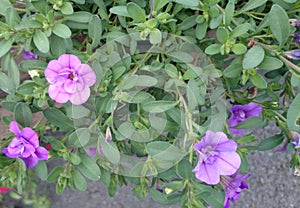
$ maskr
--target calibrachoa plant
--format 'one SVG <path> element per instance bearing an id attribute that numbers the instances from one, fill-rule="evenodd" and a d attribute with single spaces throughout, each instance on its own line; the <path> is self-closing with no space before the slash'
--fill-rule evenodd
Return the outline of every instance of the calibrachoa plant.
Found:
<path id="1" fill-rule="evenodd" d="M 300 175 L 300 135 L 299 117 L 300 59 L 299 36 L 300 18 L 297 14 L 300 8 L 300 2 L 296 0 L 147 0 L 120 1 L 106 0 L 1 0 L 0 13 L 0 48 L 1 66 L 0 71 L 1 109 L 12 112 L 11 116 L 2 116 L 2 122 L 6 125 L 7 135 L 0 135 L 0 200 L 6 192 L 15 198 L 23 198 L 25 203 L 38 207 L 51 207 L 46 198 L 36 194 L 38 179 L 56 184 L 56 193 L 61 195 L 66 188 L 82 190 L 87 190 L 87 180 L 99 181 L 107 186 L 109 195 L 114 196 L 118 186 L 131 184 L 133 194 L 140 199 L 145 199 L 148 195 L 158 203 L 164 205 L 177 204 L 181 207 L 214 208 L 227 208 L 239 198 L 244 189 L 252 189 L 246 184 L 251 178 L 248 169 L 247 156 L 249 151 L 275 150 L 293 155 L 290 163 L 295 175 Z M 253 136 L 255 129 L 262 128 L 274 122 L 281 132 L 267 138 Z"/>

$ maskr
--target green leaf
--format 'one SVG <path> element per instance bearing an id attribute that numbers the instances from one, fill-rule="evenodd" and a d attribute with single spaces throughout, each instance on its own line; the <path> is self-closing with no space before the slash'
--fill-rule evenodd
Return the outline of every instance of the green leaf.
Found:
<path id="1" fill-rule="evenodd" d="M 29 72 L 27 71 L 32 70 L 38 69 L 45 70 L 46 66 L 47 68 L 47 63 L 45 61 L 39 60 L 25 60 L 21 62 L 20 63 L 19 65 L 21 70 L 25 72 Z"/>
<path id="2" fill-rule="evenodd" d="M 29 127 L 31 125 L 32 121 L 32 113 L 30 109 L 25 103 L 21 102 L 17 104 L 14 109 L 14 117 L 16 121 L 24 127 Z"/>
<path id="3" fill-rule="evenodd" d="M 225 44 L 227 41 L 229 37 L 229 33 L 228 33 L 227 29 L 226 29 L 223 27 L 219 27 L 217 30 L 217 31 L 216 35 L 218 40 L 223 44 Z"/>
<path id="4" fill-rule="evenodd" d="M 150 34 L 150 43 L 154 45 L 155 44 L 160 44 L 162 40 L 162 34 L 160 30 L 156 29 L 155 29 L 151 31 Z"/>
<path id="5" fill-rule="evenodd" d="M 232 128 L 241 129 L 253 129 L 263 127 L 267 125 L 267 121 L 265 120 L 261 117 L 255 116 L 256 117 L 251 117 L 242 122 L 236 126 Z"/>
<path id="6" fill-rule="evenodd" d="M 272 32 L 272 33 L 280 44 L 281 46 L 285 44 L 289 37 L 290 33 L 289 17 L 288 16 L 285 10 L 278 5 L 276 4 L 272 6 L 269 17 L 269 23 L 270 29 Z"/>
<path id="7" fill-rule="evenodd" d="M 132 19 L 134 19 L 135 22 L 142 22 L 142 23 L 146 21 L 146 17 L 145 12 L 140 6 L 132 2 L 131 2 L 127 4 L 127 11 L 129 15 Z"/>
<path id="8" fill-rule="evenodd" d="M 249 50 L 247 52 L 244 57 L 242 64 L 243 68 L 246 69 L 252 69 L 256 67 L 263 61 L 265 53 L 264 49 L 260 46 L 259 45 L 255 45 Z"/>
<path id="9" fill-rule="evenodd" d="M 172 0 L 154 0 L 154 11 L 157 11 L 161 9 L 162 8 Z"/>
<path id="10" fill-rule="evenodd" d="M 111 8 L 110 7 L 110 11 L 109 9 L 110 13 L 111 13 L 126 17 L 130 17 L 129 12 L 128 14 L 127 7 L 125 6 L 115 6 Z"/>
<path id="11" fill-rule="evenodd" d="M 225 8 L 225 14 L 224 12 L 225 20 L 225 25 L 230 25 L 232 19 L 234 14 L 235 6 L 234 1 L 229 1 Z"/>
<path id="12" fill-rule="evenodd" d="M 184 155 L 179 148 L 167 142 L 157 141 L 153 141 L 155 142 L 148 143 L 146 147 L 146 150 L 147 152 L 151 157 L 160 161 L 177 161 L 181 159 Z"/>
<path id="13" fill-rule="evenodd" d="M 12 80 L 5 74 L 1 72 L 0 73 L 0 89 L 9 94 L 13 93 L 15 91 L 15 87 Z"/>
<path id="14" fill-rule="evenodd" d="M 173 0 L 174 2 L 184 5 L 188 7 L 197 7 L 199 4 L 197 0 Z"/>
<path id="15" fill-rule="evenodd" d="M 81 158 L 81 162 L 78 166 L 78 167 L 83 175 L 84 175 L 88 178 L 93 181 L 98 181 L 100 178 L 101 173 L 100 170 L 99 166 L 96 163 L 96 162 L 87 156 L 85 155 L 81 155 L 80 158 Z"/>
<path id="16" fill-rule="evenodd" d="M 258 146 L 258 150 L 260 151 L 264 151 L 273 149 L 282 143 L 284 139 L 284 136 L 280 134 L 276 135 L 275 135 L 263 140 Z"/>
<path id="17" fill-rule="evenodd" d="M 236 55 L 240 55 L 246 53 L 247 49 L 247 47 L 245 45 L 241 44 L 234 44 L 232 48 L 232 50 Z"/>
<path id="18" fill-rule="evenodd" d="M 65 16 L 65 20 L 69 20 L 80 23 L 87 23 L 89 22 L 92 15 L 91 13 L 83 11 L 78 11 L 80 12 L 74 12 L 73 14 Z"/>
<path id="19" fill-rule="evenodd" d="M 282 61 L 278 59 L 273 57 L 265 56 L 262 62 L 257 66 L 259 69 L 266 70 L 273 70 L 281 68 L 283 66 L 283 62 Z"/>
<path id="20" fill-rule="evenodd" d="M 161 100 L 157 101 L 151 101 L 142 105 L 142 107 L 146 112 L 157 113 L 164 112 L 170 109 L 175 107 L 178 103 L 176 101 L 172 101 Z"/>
<path id="21" fill-rule="evenodd" d="M 287 116 L 287 127 L 292 131 L 300 132 L 300 127 L 299 123 L 300 119 L 300 113 L 299 109 L 300 103 L 300 94 L 298 94 L 295 98 L 291 104 L 288 109 Z"/>
<path id="22" fill-rule="evenodd" d="M 252 75 L 250 75 L 250 79 L 253 84 L 254 85 L 258 88 L 261 89 L 266 89 L 267 87 L 267 82 L 265 80 L 262 76 L 263 75 L 261 75 L 257 73 L 258 74 Z"/>
<path id="23" fill-rule="evenodd" d="M 14 41 L 12 38 L 11 39 L 5 40 L 5 39 L 0 41 L 0 57 L 1 57 L 7 53 L 9 51 L 10 51 L 12 44 Z"/>
<path id="24" fill-rule="evenodd" d="M 245 12 L 251 10 L 252 10 L 261 6 L 267 2 L 269 0 L 251 0 L 247 2 L 239 11 L 236 15 L 240 13 Z"/>
<path id="25" fill-rule="evenodd" d="M 99 6 L 98 13 L 102 19 L 104 19 L 108 21 L 109 18 L 108 15 L 105 4 L 103 0 L 94 0 L 95 4 L 97 4 L 98 8 Z"/>
<path id="26" fill-rule="evenodd" d="M 53 28 L 53 33 L 62 38 L 70 38 L 72 33 L 68 26 L 67 26 L 64 24 L 57 23 L 59 24 L 55 24 Z"/>
<path id="27" fill-rule="evenodd" d="M 210 186 L 200 183 L 195 184 L 193 183 L 199 191 L 198 197 L 205 201 L 208 204 L 212 207 L 215 208 L 223 208 L 224 206 L 224 192 L 218 191 L 220 190 L 215 189 Z"/>
<path id="28" fill-rule="evenodd" d="M 103 154 L 104 154 L 108 161 L 109 161 L 114 164 L 118 164 L 120 160 L 120 153 L 116 145 L 114 144 L 116 143 L 110 142 L 103 142 L 102 145 Z"/>
<path id="29" fill-rule="evenodd" d="M 83 147 L 89 142 L 91 135 L 91 133 L 89 129 L 87 128 L 78 128 L 80 129 L 76 129 L 69 137 L 69 140 L 70 144 L 74 145 L 76 147 Z"/>
<path id="30" fill-rule="evenodd" d="M 70 130 L 74 128 L 73 123 L 64 113 L 59 110 L 55 108 L 48 108 L 44 110 L 43 109 L 43 113 L 47 120 L 51 123 L 55 125 L 61 129 L 62 130 L 66 130 L 66 131 Z"/>
<path id="31" fill-rule="evenodd" d="M 8 70 L 8 77 L 12 80 L 15 87 L 15 89 L 18 85 L 19 87 L 20 81 L 20 72 L 16 63 L 14 59 L 12 57 L 10 60 L 9 66 L 10 66 Z"/>
<path id="32" fill-rule="evenodd" d="M 60 9 L 63 14 L 68 15 L 73 14 L 74 10 L 73 11 L 73 7 L 71 3 L 72 2 L 64 2 L 61 8 Z"/>
<path id="33" fill-rule="evenodd" d="M 175 51 L 177 52 L 173 52 L 166 54 L 174 58 L 179 60 L 180 61 L 179 62 L 186 63 L 191 63 L 193 61 L 193 57 L 188 53 L 181 51 Z M 177 60 L 171 60 L 177 62 L 178 62 Z"/>
<path id="34" fill-rule="evenodd" d="M 52 170 L 49 174 L 47 178 L 47 182 L 51 183 L 56 181 L 59 177 L 60 175 L 64 170 L 64 168 L 60 166 L 58 166 L 52 169 Z"/>
<path id="35" fill-rule="evenodd" d="M 137 86 L 148 87 L 155 86 L 157 84 L 158 80 L 155 78 L 150 76 L 144 75 L 133 75 L 129 77 L 126 77 L 122 82 L 119 87 L 124 90 L 133 88 L 133 87 Z"/>
<path id="36" fill-rule="evenodd" d="M 190 162 L 186 159 L 182 159 L 178 164 L 176 173 L 177 172 L 179 176 L 186 180 L 191 179 L 192 179 L 194 175 L 193 171 L 192 173 L 193 168 Z"/>
<path id="37" fill-rule="evenodd" d="M 34 170 L 36 174 L 42 181 L 46 181 L 48 176 L 48 171 L 47 167 L 46 162 L 45 160 L 40 160 L 36 166 L 35 165 Z"/>
<path id="38" fill-rule="evenodd" d="M 73 163 L 71 164 L 78 165 L 81 163 L 81 159 L 80 158 L 77 154 L 72 153 L 70 153 L 69 158 L 70 156 L 70 161 Z"/>
<path id="39" fill-rule="evenodd" d="M 75 187 L 77 189 L 81 191 L 85 191 L 87 188 L 87 184 L 86 180 L 79 171 L 75 170 L 74 170 L 72 174 Z"/>
<path id="40" fill-rule="evenodd" d="M 296 3 L 298 1 L 296 0 L 284 0 L 285 2 L 290 3 Z"/>
<path id="41" fill-rule="evenodd" d="M 40 30 L 36 30 L 34 33 L 33 37 L 33 41 L 35 45 L 42 53 L 46 53 L 49 52 L 49 41 L 46 35 Z"/>
<path id="42" fill-rule="evenodd" d="M 195 32 L 195 35 L 197 39 L 202 40 L 206 35 L 207 30 L 208 26 L 208 24 L 206 21 L 200 24 L 197 24 Z"/>
<path id="43" fill-rule="evenodd" d="M 197 24 L 196 20 L 195 22 L 197 15 L 193 15 L 191 16 L 190 16 L 184 19 L 177 27 L 177 31 L 182 31 L 190 29 L 195 25 Z"/>
<path id="44" fill-rule="evenodd" d="M 220 53 L 221 44 L 213 44 L 209 46 L 205 49 L 205 53 L 209 55 L 214 55 Z"/>
<path id="45" fill-rule="evenodd" d="M 224 71 L 224 75 L 229 78 L 234 78 L 239 77 L 243 69 L 242 64 L 242 56 L 237 56 L 231 63 Z"/>
<path id="46" fill-rule="evenodd" d="M 250 25 L 249 23 L 246 23 L 239 25 L 233 29 L 233 30 L 230 34 L 230 38 L 235 38 L 240 36 L 246 33 L 248 33 L 246 32 L 250 29 Z"/>
<path id="47" fill-rule="evenodd" d="M 102 22 L 98 16 L 97 15 L 93 15 L 88 25 L 88 33 L 89 37 L 93 39 L 93 44 L 96 45 L 100 42 L 100 40 L 102 33 L 103 28 L 102 27 Z"/>

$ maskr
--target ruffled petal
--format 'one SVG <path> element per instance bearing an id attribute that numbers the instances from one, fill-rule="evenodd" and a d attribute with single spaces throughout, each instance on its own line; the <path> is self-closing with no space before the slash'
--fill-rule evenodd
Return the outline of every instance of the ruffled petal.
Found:
<path id="1" fill-rule="evenodd" d="M 11 123 L 10 121 L 10 131 L 16 135 L 18 137 L 20 137 L 21 133 L 21 132 L 16 121 L 12 121 Z"/>
<path id="2" fill-rule="evenodd" d="M 90 87 L 91 86 L 95 84 L 96 80 L 96 76 L 93 70 L 90 66 L 86 64 L 82 64 L 80 68 L 78 69 L 78 73 L 79 75 L 83 80 L 85 84 L 86 85 Z"/>
<path id="3" fill-rule="evenodd" d="M 90 91 L 89 87 L 86 87 L 84 90 L 80 91 L 78 91 L 72 95 L 71 95 L 70 99 L 71 103 L 75 105 L 79 105 L 85 103 L 88 99 L 90 95 Z"/>
<path id="4" fill-rule="evenodd" d="M 224 142 L 224 140 L 220 142 L 219 143 L 215 148 L 214 151 L 219 152 L 235 152 L 237 149 L 237 144 L 232 140 L 229 139 L 225 140 Z"/>
<path id="5" fill-rule="evenodd" d="M 247 118 L 255 116 L 259 116 L 262 111 L 262 109 L 261 105 L 260 105 L 256 103 L 251 102 L 251 103 L 244 105 L 245 110 L 246 112 L 246 116 Z"/>
<path id="6" fill-rule="evenodd" d="M 235 152 L 220 152 L 217 159 L 216 159 L 214 164 L 218 171 L 220 175 L 231 175 L 235 173 L 239 168 L 241 164 L 241 159 L 239 155 Z"/>
<path id="7" fill-rule="evenodd" d="M 32 155 L 26 158 L 21 158 L 25 163 L 28 168 L 32 168 L 38 164 L 38 159 L 36 155 L 34 154 L 32 154 Z"/>
<path id="8" fill-rule="evenodd" d="M 49 62 L 44 74 L 45 74 L 45 77 L 49 83 L 53 84 L 54 83 L 58 80 L 57 79 L 58 74 L 63 68 L 59 63 L 57 60 L 53 60 Z"/>
<path id="9" fill-rule="evenodd" d="M 27 127 L 22 129 L 22 133 L 21 133 L 23 138 L 25 139 L 36 148 L 37 146 L 38 148 L 39 144 L 38 136 L 35 131 L 34 131 L 30 128 Z"/>
<path id="10" fill-rule="evenodd" d="M 43 147 L 38 147 L 36 150 L 35 154 L 36 154 L 39 160 L 48 160 L 48 151 Z"/>
<path id="11" fill-rule="evenodd" d="M 69 68 L 76 69 L 80 67 L 81 63 L 80 59 L 76 56 L 71 54 L 65 54 L 61 55 L 58 59 L 59 64 L 65 68 Z"/>
<path id="12" fill-rule="evenodd" d="M 71 95 L 66 92 L 60 90 L 62 89 L 59 88 L 55 85 L 50 85 L 48 89 L 48 93 L 51 99 L 52 99 L 59 103 L 65 103 L 69 100 L 70 96 Z"/>
<path id="13" fill-rule="evenodd" d="M 76 92 L 76 81 L 74 84 L 74 81 L 70 79 L 68 79 L 68 81 L 67 79 L 63 85 L 64 86 L 64 90 L 68 93 L 72 94 Z"/>
<path id="14" fill-rule="evenodd" d="M 214 166 L 215 165 L 211 165 L 203 163 L 197 167 L 199 168 L 193 170 L 194 173 L 195 171 L 195 175 L 197 179 L 206 183 L 212 185 L 218 184 L 220 181 L 220 175 L 218 171 Z"/>
<path id="15" fill-rule="evenodd" d="M 20 154 L 19 153 L 15 154 L 10 153 L 8 149 L 9 148 L 3 148 L 2 151 L 7 157 L 12 158 L 16 158 L 20 157 Z"/>
<path id="16" fill-rule="evenodd" d="M 215 148 L 220 144 L 225 142 L 228 141 L 227 135 L 222 132 L 219 132 L 215 133 L 210 130 L 209 129 L 206 133 L 205 138 L 205 146 L 213 146 L 211 147 Z"/>
<path id="17" fill-rule="evenodd" d="M 22 154 L 21 152 L 21 156 L 25 158 L 29 157 L 31 155 L 35 152 L 35 148 L 30 144 L 24 144 L 24 150 Z"/>

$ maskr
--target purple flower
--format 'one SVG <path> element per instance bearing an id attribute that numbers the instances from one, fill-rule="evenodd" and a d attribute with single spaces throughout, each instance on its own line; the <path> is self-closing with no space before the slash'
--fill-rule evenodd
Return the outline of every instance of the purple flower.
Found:
<path id="1" fill-rule="evenodd" d="M 295 60 L 300 60 L 300 49 L 296 49 L 294 50 L 286 51 L 284 54 L 289 58 Z"/>
<path id="2" fill-rule="evenodd" d="M 291 132 L 293 131 L 290 132 L 291 136 L 291 143 L 294 144 L 294 148 L 296 149 L 300 148 L 300 135 L 296 132 Z"/>
<path id="3" fill-rule="evenodd" d="M 250 174 L 243 175 L 239 173 L 236 173 L 230 176 L 222 176 L 221 179 L 221 184 L 223 187 L 225 191 L 225 195 L 224 208 L 229 208 L 230 206 L 229 200 L 233 202 L 238 199 L 239 199 L 242 189 L 248 189 L 248 186 L 246 182 L 243 181 L 249 177 L 250 177 Z"/>
<path id="4" fill-rule="evenodd" d="M 194 149 L 195 149 L 198 155 L 198 163 L 193 170 L 197 179 L 204 182 L 208 184 L 215 184 L 219 183 L 221 175 L 231 175 L 235 173 L 240 166 L 241 162 L 240 156 L 236 152 L 237 148 L 237 144 L 232 140 L 228 139 L 226 135 L 222 132 L 215 133 L 209 130 L 208 130 L 205 135 L 200 142 L 194 145 Z"/>
<path id="5" fill-rule="evenodd" d="M 38 164 L 38 160 L 48 160 L 48 154 L 47 150 L 43 147 L 39 147 L 39 142 L 37 134 L 32 129 L 27 127 L 22 129 L 22 131 L 21 132 L 19 128 L 17 122 L 13 121 L 10 124 L 10 131 L 15 134 L 15 138 L 11 141 L 7 148 L 3 148 L 2 151 L 7 157 L 14 158 L 21 158 L 25 163 L 28 168 L 32 168 Z"/>
<path id="6" fill-rule="evenodd" d="M 29 60 L 36 60 L 38 57 L 38 55 L 33 53 L 32 52 L 27 50 L 23 50 L 22 53 L 24 59 Z"/>
<path id="7" fill-rule="evenodd" d="M 289 21 L 290 25 L 296 27 L 300 27 L 300 20 L 296 19 L 289 19 Z"/>
<path id="8" fill-rule="evenodd" d="M 82 64 L 78 57 L 74 55 L 69 54 L 65 54 L 60 56 L 58 60 L 54 60 L 50 61 L 45 71 L 45 76 L 47 80 L 50 84 L 48 91 L 50 98 L 54 100 L 59 103 L 66 103 L 69 99 L 74 105 L 79 105 L 86 102 L 90 95 L 90 86 L 94 85 L 96 81 L 96 76 L 94 72 L 90 66 L 86 64 Z"/>
<path id="9" fill-rule="evenodd" d="M 258 104 L 251 102 L 251 103 L 244 105 L 235 105 L 230 108 L 231 113 L 231 117 L 229 119 L 228 125 L 231 127 L 233 127 L 244 121 L 250 117 L 259 116 L 262 111 L 262 107 Z M 243 129 L 238 129 L 230 128 L 230 132 L 236 134 L 242 134 L 246 131 Z"/>
<path id="10" fill-rule="evenodd" d="M 293 36 L 295 40 L 296 45 L 299 45 L 300 43 L 300 34 L 298 33 L 294 33 Z"/>

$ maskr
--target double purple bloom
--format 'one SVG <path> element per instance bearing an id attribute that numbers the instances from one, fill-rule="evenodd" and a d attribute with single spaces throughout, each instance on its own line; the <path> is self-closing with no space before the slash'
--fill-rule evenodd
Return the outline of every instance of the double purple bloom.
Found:
<path id="1" fill-rule="evenodd" d="M 45 71 L 45 76 L 47 80 L 50 84 L 48 91 L 49 97 L 59 103 L 66 103 L 69 99 L 74 105 L 79 105 L 85 103 L 88 99 L 90 95 L 90 86 L 94 85 L 96 81 L 96 76 L 94 72 L 90 66 L 86 64 L 82 64 L 78 57 L 74 55 L 68 54 L 64 54 L 59 57 L 58 60 L 54 60 L 50 61 Z"/>
<path id="2" fill-rule="evenodd" d="M 200 142 L 194 145 L 194 149 L 195 149 L 198 155 L 198 163 L 193 170 L 197 179 L 211 185 L 218 184 L 220 181 L 220 175 L 231 175 L 235 173 L 238 169 L 240 167 L 241 161 L 240 157 L 236 151 L 237 149 L 237 144 L 232 140 L 228 139 L 226 135 L 222 132 L 215 133 L 209 130 L 208 130 L 205 135 Z"/>
<path id="3" fill-rule="evenodd" d="M 250 174 L 243 175 L 239 173 L 236 173 L 230 176 L 222 176 L 221 179 L 221 184 L 223 187 L 225 191 L 225 195 L 224 208 L 229 208 L 230 206 L 229 200 L 230 201 L 235 202 L 236 200 L 240 198 L 240 194 L 243 189 L 248 189 L 248 186 L 246 182 L 243 181 L 249 177 L 250 177 Z"/>
<path id="4" fill-rule="evenodd" d="M 229 127 L 233 127 L 239 124 L 247 119 L 251 117 L 258 116 L 259 116 L 262 111 L 262 107 L 259 104 L 251 102 L 251 103 L 244 105 L 235 105 L 230 108 L 231 116 L 228 123 Z M 230 132 L 236 134 L 241 134 L 245 133 L 246 130 L 242 129 L 238 129 L 230 128 Z"/>
<path id="5" fill-rule="evenodd" d="M 2 151 L 7 157 L 14 158 L 21 158 L 25 163 L 28 168 L 32 168 L 38 164 L 38 160 L 48 160 L 48 152 L 44 147 L 40 147 L 39 144 L 38 136 L 35 131 L 34 131 L 30 128 L 27 127 L 22 129 L 22 132 L 19 128 L 17 122 L 13 121 L 10 124 L 10 131 L 15 134 L 15 138 L 11 141 L 7 148 L 3 148 Z"/>

